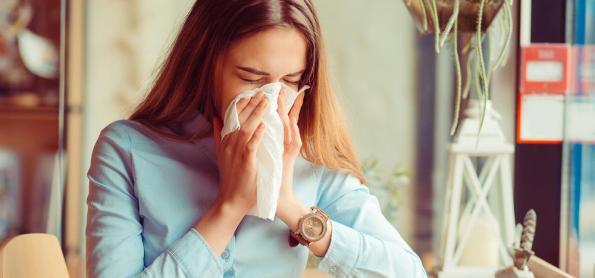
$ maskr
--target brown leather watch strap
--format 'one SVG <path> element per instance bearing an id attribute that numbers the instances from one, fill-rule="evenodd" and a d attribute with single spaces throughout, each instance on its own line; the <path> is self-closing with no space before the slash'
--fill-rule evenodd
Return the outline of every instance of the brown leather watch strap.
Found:
<path id="1" fill-rule="evenodd" d="M 290 247 L 294 247 L 301 243 L 303 245 L 308 246 L 311 242 L 306 239 L 298 232 L 294 232 L 290 230 L 289 229 L 288 243 Z M 301 217 L 298 223 L 298 231 L 300 230 L 299 226 L 301 226 L 302 221 L 304 217 L 312 213 L 318 214 L 322 216 L 326 223 L 327 221 L 328 223 L 329 218 L 328 214 L 321 209 L 315 206 L 310 206 L 311 212 Z"/>
<path id="2" fill-rule="evenodd" d="M 300 243 L 292 234 L 291 229 L 288 234 L 288 243 L 290 247 L 296 247 Z"/>

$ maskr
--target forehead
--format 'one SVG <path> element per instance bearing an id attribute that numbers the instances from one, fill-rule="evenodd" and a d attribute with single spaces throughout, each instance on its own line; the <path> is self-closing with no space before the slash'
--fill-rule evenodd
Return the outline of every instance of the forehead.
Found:
<path id="1" fill-rule="evenodd" d="M 229 66 L 244 66 L 256 68 L 271 73 L 284 74 L 301 70 L 306 66 L 306 52 L 307 50 L 306 41 L 302 34 L 295 28 L 282 27 L 265 30 L 248 36 L 237 41 L 230 47 L 225 55 L 226 64 Z"/>

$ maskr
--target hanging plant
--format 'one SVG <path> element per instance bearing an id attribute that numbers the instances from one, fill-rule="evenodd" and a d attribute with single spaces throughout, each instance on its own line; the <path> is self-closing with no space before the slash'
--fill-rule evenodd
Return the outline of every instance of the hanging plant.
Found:
<path id="1" fill-rule="evenodd" d="M 478 134 L 480 133 L 484 122 L 489 94 L 489 87 L 491 75 L 494 70 L 502 66 L 506 58 L 510 44 L 513 26 L 512 17 L 512 0 L 403 0 L 410 12 L 415 18 L 419 29 L 422 34 L 433 33 L 435 38 L 435 50 L 438 54 L 447 41 L 451 41 L 451 48 L 455 66 L 456 86 L 455 109 L 451 131 L 453 136 L 458 126 L 460 110 L 463 99 L 467 99 L 470 94 L 472 83 L 477 97 L 481 102 L 481 116 Z M 466 68 L 465 80 L 463 85 L 462 70 L 463 66 Z M 460 52 L 467 64 L 462 66 Z M 487 53 L 483 51 L 487 45 Z M 484 45 L 486 39 L 488 44 Z"/>

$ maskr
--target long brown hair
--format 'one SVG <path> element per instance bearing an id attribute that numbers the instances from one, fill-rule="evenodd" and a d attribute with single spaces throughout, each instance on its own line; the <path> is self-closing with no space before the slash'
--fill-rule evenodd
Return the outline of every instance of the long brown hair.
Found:
<path id="1" fill-rule="evenodd" d="M 302 155 L 309 161 L 334 169 L 346 170 L 359 179 L 362 183 L 366 182 L 350 141 L 345 122 L 340 112 L 329 80 L 326 57 L 319 22 L 311 0 L 197 0 L 187 17 L 147 96 L 129 118 L 153 128 L 179 124 L 191 118 L 197 111 L 203 114 L 209 121 L 217 114 L 215 97 L 218 60 L 232 43 L 248 35 L 274 27 L 292 27 L 301 32 L 307 42 L 307 66 L 300 85 L 309 84 L 311 88 L 304 100 L 298 124 L 303 142 Z M 176 139 L 189 140 L 205 135 L 204 134 L 175 134 Z"/>

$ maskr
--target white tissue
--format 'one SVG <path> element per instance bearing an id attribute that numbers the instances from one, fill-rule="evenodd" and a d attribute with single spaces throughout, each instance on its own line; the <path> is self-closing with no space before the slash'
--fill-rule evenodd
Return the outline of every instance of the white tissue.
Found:
<path id="1" fill-rule="evenodd" d="M 256 154 L 257 158 L 257 169 L 258 173 L 257 182 L 257 200 L 256 205 L 247 213 L 266 219 L 273 220 L 276 212 L 277 204 L 281 183 L 283 161 L 282 157 L 284 149 L 284 128 L 277 110 L 278 106 L 278 99 L 281 88 L 285 87 L 285 97 L 284 101 L 285 111 L 288 113 L 297 97 L 301 93 L 310 86 L 305 86 L 297 92 L 283 83 L 279 82 L 267 84 L 259 88 L 242 92 L 233 99 L 227 108 L 224 117 L 224 124 L 221 133 L 222 140 L 228 134 L 241 128 L 236 104 L 240 99 L 251 97 L 262 91 L 268 99 L 268 107 L 263 118 L 265 129 L 262 140 Z"/>

